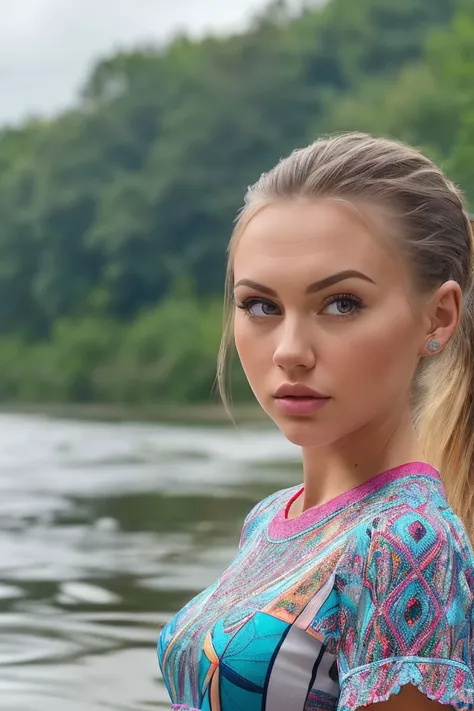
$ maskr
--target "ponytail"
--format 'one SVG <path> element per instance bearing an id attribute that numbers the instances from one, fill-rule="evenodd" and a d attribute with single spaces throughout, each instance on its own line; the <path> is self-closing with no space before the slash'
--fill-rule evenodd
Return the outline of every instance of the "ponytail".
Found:
<path id="1" fill-rule="evenodd" d="M 418 404 L 415 408 L 415 423 L 426 458 L 440 471 L 449 505 L 462 521 L 474 549 L 474 279 L 470 290 L 463 300 L 463 308 L 459 326 L 451 342 L 439 356 L 430 359 L 419 375 L 417 385 L 419 389 Z"/>

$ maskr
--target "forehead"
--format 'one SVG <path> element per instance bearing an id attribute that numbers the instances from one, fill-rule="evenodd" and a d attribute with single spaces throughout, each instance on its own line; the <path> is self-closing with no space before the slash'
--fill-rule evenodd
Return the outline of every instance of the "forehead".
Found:
<path id="1" fill-rule="evenodd" d="M 252 277 L 263 279 L 266 275 L 293 274 L 296 279 L 305 278 L 306 273 L 316 278 L 346 269 L 359 269 L 376 281 L 386 279 L 395 280 L 405 278 L 404 266 L 394 252 L 371 229 L 370 224 L 356 208 L 343 202 L 325 200 L 313 201 L 297 199 L 267 205 L 252 218 L 241 234 L 234 254 L 234 270 L 235 280 Z"/>

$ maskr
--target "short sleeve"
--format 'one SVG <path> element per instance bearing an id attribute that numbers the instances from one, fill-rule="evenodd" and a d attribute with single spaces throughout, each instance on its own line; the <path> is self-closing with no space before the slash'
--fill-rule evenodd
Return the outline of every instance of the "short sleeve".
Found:
<path id="1" fill-rule="evenodd" d="M 393 694 L 397 694 L 405 684 L 411 683 L 430 699 L 449 705 L 459 711 L 471 711 L 474 707 L 473 658 L 473 586 L 472 551 L 469 556 L 447 521 L 441 518 L 438 510 L 431 513 L 424 508 L 422 515 L 418 510 L 388 513 L 386 517 L 375 518 L 361 534 L 353 553 L 351 565 L 339 579 L 339 635 L 337 655 L 340 691 L 337 711 L 353 711 L 359 707 L 386 700 Z"/>

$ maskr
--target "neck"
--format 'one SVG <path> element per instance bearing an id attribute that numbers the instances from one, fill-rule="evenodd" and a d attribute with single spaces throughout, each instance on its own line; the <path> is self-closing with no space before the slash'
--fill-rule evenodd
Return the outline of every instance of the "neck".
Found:
<path id="1" fill-rule="evenodd" d="M 303 448 L 304 488 L 304 495 L 295 501 L 295 507 L 299 507 L 299 511 L 292 511 L 292 517 L 312 507 L 323 504 L 337 496 L 361 484 L 382 472 L 411 461 L 424 461 L 424 455 L 414 429 L 408 408 L 400 419 L 399 412 L 395 423 L 393 417 L 375 425 L 371 424 L 328 446 Z"/>

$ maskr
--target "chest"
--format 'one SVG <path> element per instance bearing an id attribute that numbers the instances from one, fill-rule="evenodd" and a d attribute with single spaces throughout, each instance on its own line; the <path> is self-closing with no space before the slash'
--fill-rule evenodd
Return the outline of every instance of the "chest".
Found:
<path id="1" fill-rule="evenodd" d="M 283 708 L 287 711 L 335 709 L 339 692 L 334 642 L 337 635 L 338 599 L 334 587 L 334 570 L 338 552 L 308 562 L 294 553 L 277 558 L 257 547 L 252 555 L 239 556 L 212 587 L 200 594 L 173 618 L 163 630 L 159 644 L 160 664 L 172 701 L 207 711 L 231 711 L 244 708 L 248 711 Z"/>

